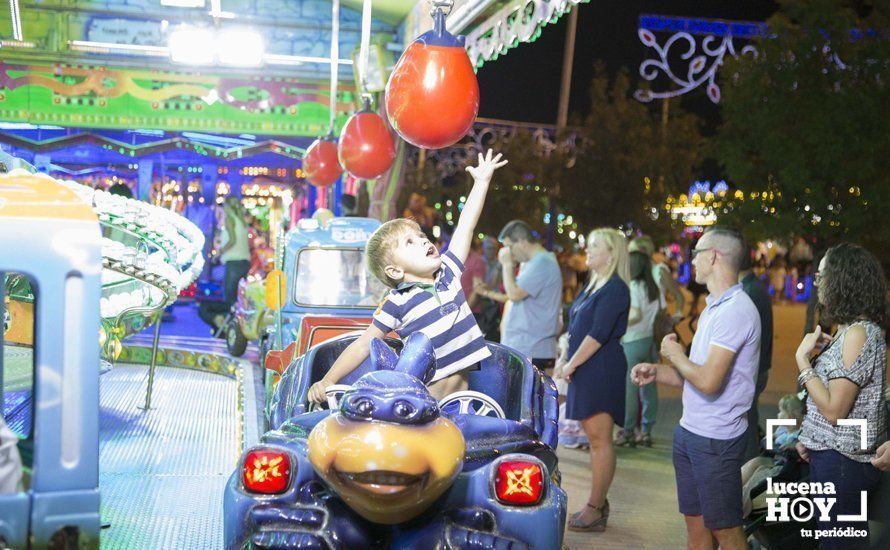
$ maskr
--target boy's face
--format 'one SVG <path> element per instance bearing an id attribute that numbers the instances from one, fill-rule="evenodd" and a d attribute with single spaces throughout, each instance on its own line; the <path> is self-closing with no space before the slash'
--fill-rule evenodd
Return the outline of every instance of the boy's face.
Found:
<path id="1" fill-rule="evenodd" d="M 399 236 L 392 256 L 394 261 L 386 267 L 387 275 L 396 280 L 405 280 L 406 275 L 425 278 L 432 277 L 441 266 L 442 261 L 438 250 L 421 231 L 410 230 Z"/>

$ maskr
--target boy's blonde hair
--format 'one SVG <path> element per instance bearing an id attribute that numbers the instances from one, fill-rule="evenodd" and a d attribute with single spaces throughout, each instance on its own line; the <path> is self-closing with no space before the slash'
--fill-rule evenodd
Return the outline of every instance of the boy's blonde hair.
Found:
<path id="1" fill-rule="evenodd" d="M 627 239 L 623 233 L 616 229 L 607 227 L 603 227 L 592 230 L 588 238 L 588 243 L 592 242 L 595 238 L 602 239 L 606 244 L 611 252 L 611 259 L 606 273 L 603 278 L 607 280 L 616 272 L 625 283 L 630 282 Z M 597 275 L 591 273 L 592 277 Z"/>
<path id="2" fill-rule="evenodd" d="M 388 277 L 385 272 L 386 266 L 391 265 L 393 260 L 393 251 L 400 237 L 409 231 L 422 232 L 421 228 L 415 221 L 404 218 L 398 218 L 384 223 L 372 234 L 366 244 L 366 255 L 368 268 L 375 277 L 390 288 L 395 288 L 401 282 Z"/>

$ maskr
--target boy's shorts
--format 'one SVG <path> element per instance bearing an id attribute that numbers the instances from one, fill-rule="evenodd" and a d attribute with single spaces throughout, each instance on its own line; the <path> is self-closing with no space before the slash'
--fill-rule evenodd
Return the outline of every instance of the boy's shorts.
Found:
<path id="1" fill-rule="evenodd" d="M 703 516 L 705 526 L 710 530 L 725 529 L 743 525 L 741 469 L 744 460 L 745 444 L 745 433 L 731 440 L 712 439 L 697 435 L 679 425 L 675 428 L 673 440 L 673 462 L 675 471 L 680 514 L 688 516 Z"/>

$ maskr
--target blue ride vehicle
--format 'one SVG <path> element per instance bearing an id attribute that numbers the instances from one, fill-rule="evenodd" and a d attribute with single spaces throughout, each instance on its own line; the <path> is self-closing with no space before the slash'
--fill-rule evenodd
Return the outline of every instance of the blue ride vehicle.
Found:
<path id="1" fill-rule="evenodd" d="M 100 526 L 99 460 L 99 347 L 102 247 L 99 221 L 93 210 L 72 191 L 48 177 L 0 173 L 0 285 L 0 316 L 9 307 L 11 312 L 0 341 L 0 548 L 65 548 L 98 547 Z M 5 297 L 7 286 L 15 278 L 29 288 L 27 304 L 14 292 Z M 12 474 L 11 487 L 2 478 Z"/>
<path id="2" fill-rule="evenodd" d="M 455 393 L 437 403 L 425 386 L 434 372 L 435 361 L 429 338 L 416 332 L 403 343 L 397 340 L 373 340 L 370 357 L 339 384 L 328 389 L 328 409 L 311 406 L 306 399 L 310 385 L 322 378 L 337 357 L 358 335 L 346 335 L 318 344 L 288 365 L 274 391 L 267 412 L 270 429 L 259 444 L 245 450 L 226 486 L 224 498 L 224 534 L 227 548 L 450 548 L 561 549 L 568 497 L 562 489 L 555 451 L 557 432 L 557 392 L 552 380 L 513 349 L 489 342 L 492 355 L 469 374 L 469 390 Z"/>
<path id="3" fill-rule="evenodd" d="M 279 312 L 280 321 L 269 325 L 260 339 L 261 364 L 267 369 L 266 387 L 271 391 L 276 379 L 296 357 L 303 354 L 309 347 L 334 336 L 367 327 L 387 288 L 381 284 L 370 274 L 365 261 L 365 245 L 369 237 L 380 225 L 379 221 L 371 218 L 345 217 L 319 221 L 313 218 L 302 219 L 285 237 L 281 252 L 283 257 L 275 260 L 285 276 L 286 285 L 284 299 Z"/>
<path id="4" fill-rule="evenodd" d="M 283 260 L 276 262 L 287 276 L 286 300 L 281 309 L 282 321 L 279 350 L 299 339 L 301 319 L 307 315 L 339 317 L 371 317 L 387 290 L 367 270 L 364 251 L 367 240 L 380 225 L 378 219 L 349 217 L 331 219 L 323 223 L 311 218 L 300 220 L 296 228 L 286 234 L 283 249 Z M 273 326 L 268 334 L 275 339 L 277 329 Z"/>

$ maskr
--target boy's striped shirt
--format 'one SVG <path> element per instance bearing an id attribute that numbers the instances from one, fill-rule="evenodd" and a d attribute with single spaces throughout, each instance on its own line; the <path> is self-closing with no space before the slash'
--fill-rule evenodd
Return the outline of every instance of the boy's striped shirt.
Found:
<path id="1" fill-rule="evenodd" d="M 436 371 L 433 382 L 470 367 L 491 355 L 469 307 L 459 281 L 464 265 L 449 251 L 442 255 L 442 265 L 436 276 L 434 287 L 428 290 L 418 283 L 404 283 L 389 292 L 383 303 L 374 315 L 373 322 L 376 327 L 385 332 L 395 331 L 403 340 L 416 331 L 420 331 L 429 337 L 432 343 L 436 359 Z"/>

